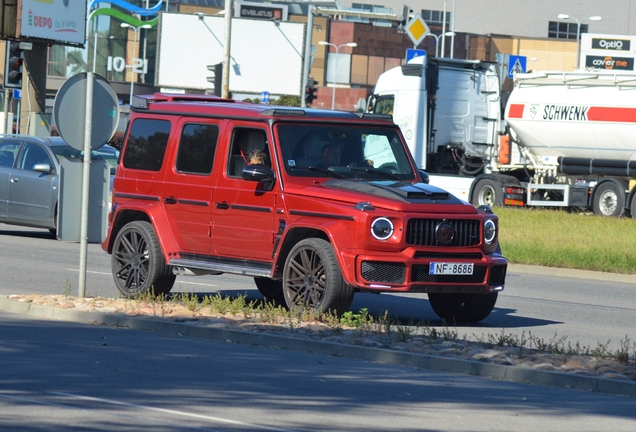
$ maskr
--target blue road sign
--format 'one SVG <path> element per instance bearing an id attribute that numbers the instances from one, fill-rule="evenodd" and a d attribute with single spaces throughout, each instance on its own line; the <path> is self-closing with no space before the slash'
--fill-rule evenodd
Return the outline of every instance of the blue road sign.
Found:
<path id="1" fill-rule="evenodd" d="M 426 56 L 426 50 L 420 49 L 407 49 L 406 52 L 406 62 L 407 62 L 415 58 L 422 56 Z"/>
<path id="2" fill-rule="evenodd" d="M 261 94 L 261 102 L 264 103 L 269 103 L 269 97 L 270 95 L 268 91 L 262 91 Z"/>
<path id="3" fill-rule="evenodd" d="M 13 92 L 13 98 L 16 99 L 21 99 L 21 90 L 19 89 L 14 89 Z"/>
<path id="4" fill-rule="evenodd" d="M 508 63 L 508 78 L 513 78 L 514 73 L 526 73 L 526 62 L 527 58 L 524 56 L 520 56 L 510 55 Z"/>

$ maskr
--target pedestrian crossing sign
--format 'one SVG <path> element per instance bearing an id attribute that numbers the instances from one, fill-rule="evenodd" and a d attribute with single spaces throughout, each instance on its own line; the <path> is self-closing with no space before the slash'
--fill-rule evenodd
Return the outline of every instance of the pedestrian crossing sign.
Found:
<path id="1" fill-rule="evenodd" d="M 527 58 L 524 56 L 520 56 L 510 55 L 508 62 L 508 78 L 514 78 L 514 73 L 526 73 L 526 62 Z"/>

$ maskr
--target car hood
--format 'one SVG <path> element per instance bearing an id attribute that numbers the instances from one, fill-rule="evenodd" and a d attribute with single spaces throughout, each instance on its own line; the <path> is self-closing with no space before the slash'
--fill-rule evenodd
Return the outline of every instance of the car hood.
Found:
<path id="1" fill-rule="evenodd" d="M 475 207 L 459 199 L 442 189 L 423 183 L 417 183 L 402 181 L 366 181 L 339 179 L 331 179 L 319 185 L 303 186 L 286 186 L 286 193 L 309 196 L 316 199 L 345 202 L 355 205 L 361 202 L 368 202 L 375 207 L 384 208 L 400 211 L 420 211 L 439 212 L 476 213 Z"/>

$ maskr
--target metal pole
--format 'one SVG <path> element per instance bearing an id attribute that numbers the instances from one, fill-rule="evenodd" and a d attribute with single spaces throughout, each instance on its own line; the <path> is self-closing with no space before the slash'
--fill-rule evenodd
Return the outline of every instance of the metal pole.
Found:
<path id="1" fill-rule="evenodd" d="M 435 37 L 436 43 L 435 51 L 435 55 L 436 59 L 438 57 L 439 45 L 439 36 L 437 35 L 432 35 Z"/>
<path id="2" fill-rule="evenodd" d="M 3 133 L 9 134 L 13 132 L 11 131 L 10 130 L 10 126 L 8 118 L 8 107 L 9 91 L 10 90 L 5 88 L 4 93 L 4 118 Z"/>
<path id="3" fill-rule="evenodd" d="M 139 29 L 137 27 L 131 26 L 133 30 L 135 35 L 134 38 L 131 61 L 131 79 L 130 94 L 129 105 L 132 105 L 133 92 L 134 86 L 135 71 L 134 62 L 135 57 L 134 57 L 137 44 L 137 34 Z"/>
<path id="4" fill-rule="evenodd" d="M 574 18 L 577 22 L 577 53 L 575 69 L 579 69 L 580 65 L 580 50 L 581 46 L 580 41 L 580 30 L 581 24 L 583 20 L 579 21 L 578 19 Z"/>
<path id="5" fill-rule="evenodd" d="M 451 38 L 450 59 L 454 58 L 454 47 L 455 29 L 455 25 L 456 9 L 455 11 L 456 4 L 456 0 L 453 0 L 452 7 L 451 29 L 452 34 Z"/>
<path id="6" fill-rule="evenodd" d="M 445 43 L 446 23 L 446 16 L 447 4 L 447 0 L 444 0 L 442 23 L 442 31 L 440 36 L 442 37 L 442 41 L 441 52 L 442 50 L 441 57 L 443 58 L 445 54 Z"/>
<path id="7" fill-rule="evenodd" d="M 230 98 L 229 85 L 230 64 L 231 56 L 231 52 L 230 48 L 231 42 L 231 24 L 233 5 L 231 0 L 225 0 L 225 44 L 223 69 L 222 84 L 222 98 Z"/>
<path id="8" fill-rule="evenodd" d="M 306 107 L 305 97 L 304 93 L 308 82 L 311 65 L 312 36 L 313 30 L 313 24 L 314 6 L 309 6 L 308 9 L 307 23 L 305 39 L 305 47 L 303 63 L 303 71 L 301 79 L 301 107 Z"/>
<path id="9" fill-rule="evenodd" d="M 87 264 L 88 222 L 90 166 L 91 162 L 91 146 L 92 124 L 93 89 L 94 73 L 87 72 L 86 93 L 85 122 L 83 171 L 82 188 L 81 215 L 80 236 L 80 261 L 78 298 L 85 298 L 86 271 Z"/>
<path id="10" fill-rule="evenodd" d="M 332 101 L 332 105 L 331 109 L 334 110 L 335 108 L 336 83 L 336 73 L 338 57 L 338 51 L 340 46 L 334 45 L 336 51 L 335 54 L 333 72 L 333 82 Z"/>
<path id="11" fill-rule="evenodd" d="M 96 71 L 96 62 L 97 42 L 97 27 L 98 19 L 100 18 L 97 18 L 94 23 L 94 43 L 93 50 L 94 48 L 93 57 L 93 65 L 92 72 L 95 73 Z"/>

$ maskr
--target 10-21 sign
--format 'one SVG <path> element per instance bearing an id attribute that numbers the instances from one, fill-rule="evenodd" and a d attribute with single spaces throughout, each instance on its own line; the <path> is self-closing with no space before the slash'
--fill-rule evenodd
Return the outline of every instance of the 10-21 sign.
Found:
<path id="1" fill-rule="evenodd" d="M 134 73 L 142 74 L 146 74 L 148 67 L 148 63 L 147 59 L 133 58 L 133 62 L 132 65 L 126 65 L 126 60 L 122 57 L 115 57 L 109 56 L 107 59 L 107 70 L 110 71 L 123 72 L 127 67 L 132 69 Z"/>

